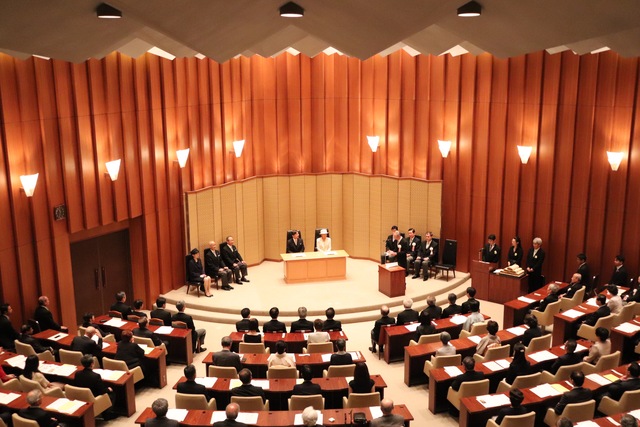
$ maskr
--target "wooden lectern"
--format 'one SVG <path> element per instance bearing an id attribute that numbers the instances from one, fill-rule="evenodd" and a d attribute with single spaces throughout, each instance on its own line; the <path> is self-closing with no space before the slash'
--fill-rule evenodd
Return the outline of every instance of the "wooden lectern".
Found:
<path id="1" fill-rule="evenodd" d="M 406 286 L 405 281 L 405 268 L 399 266 L 389 267 L 383 264 L 379 264 L 379 292 L 391 297 L 401 296 L 405 295 Z"/>
<path id="2" fill-rule="evenodd" d="M 490 263 L 476 260 L 472 260 L 471 271 L 472 286 L 476 289 L 476 298 L 485 300 L 489 299 L 489 279 L 491 272 L 498 267 L 498 263 Z"/>

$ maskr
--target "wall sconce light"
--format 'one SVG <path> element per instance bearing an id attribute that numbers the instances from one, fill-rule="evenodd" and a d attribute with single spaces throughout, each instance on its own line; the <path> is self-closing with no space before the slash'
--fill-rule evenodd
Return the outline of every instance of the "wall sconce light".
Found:
<path id="1" fill-rule="evenodd" d="M 482 6 L 476 1 L 472 0 L 457 9 L 457 17 L 476 17 L 481 15 Z"/>
<path id="2" fill-rule="evenodd" d="M 21 175 L 20 178 L 21 184 L 26 196 L 28 197 L 32 197 L 34 193 L 38 178 L 39 173 L 31 175 Z"/>
<path id="3" fill-rule="evenodd" d="M 245 140 L 238 140 L 233 142 L 233 146 L 235 154 L 235 157 L 238 158 L 242 155 L 243 149 L 245 144 Z"/>
<path id="4" fill-rule="evenodd" d="M 176 152 L 177 158 L 179 165 L 180 168 L 184 168 L 188 159 L 190 150 L 191 149 L 187 148 L 186 149 L 178 150 Z"/>
<path id="5" fill-rule="evenodd" d="M 379 145 L 380 136 L 367 136 L 368 145 L 370 146 L 372 152 L 376 152 Z"/>
<path id="6" fill-rule="evenodd" d="M 438 146 L 443 158 L 447 158 L 450 151 L 451 145 L 451 141 L 445 140 L 438 140 Z"/>
<path id="7" fill-rule="evenodd" d="M 608 161 L 613 171 L 617 171 L 619 167 L 623 157 L 623 152 L 613 152 L 607 151 L 607 155 Z"/>
<path id="8" fill-rule="evenodd" d="M 97 6 L 96 11 L 97 17 L 103 19 L 117 19 L 122 18 L 122 12 L 116 8 L 110 5 L 105 3 L 101 3 L 101 4 Z"/>
<path id="9" fill-rule="evenodd" d="M 295 18 L 303 17 L 304 13 L 304 8 L 295 3 L 291 1 L 279 7 L 280 17 Z"/>
<path id="10" fill-rule="evenodd" d="M 116 181 L 118 177 L 121 163 L 121 159 L 117 159 L 109 162 L 106 162 L 107 173 L 110 177 L 112 181 Z"/>
<path id="11" fill-rule="evenodd" d="M 532 151 L 533 146 L 522 146 L 518 145 L 517 147 L 518 151 L 522 164 L 527 164 Z"/>

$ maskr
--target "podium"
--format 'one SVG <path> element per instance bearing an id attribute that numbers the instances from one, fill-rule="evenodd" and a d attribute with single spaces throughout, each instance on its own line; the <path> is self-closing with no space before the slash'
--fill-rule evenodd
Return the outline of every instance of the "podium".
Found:
<path id="1" fill-rule="evenodd" d="M 389 297 L 396 297 L 405 295 L 406 286 L 405 281 L 405 268 L 399 266 L 389 267 L 383 264 L 379 264 L 379 291 Z"/>
<path id="2" fill-rule="evenodd" d="M 498 263 L 490 263 L 476 260 L 472 260 L 471 271 L 472 286 L 476 289 L 476 298 L 481 299 L 488 300 L 490 292 L 489 289 L 489 283 L 491 271 L 498 267 Z"/>

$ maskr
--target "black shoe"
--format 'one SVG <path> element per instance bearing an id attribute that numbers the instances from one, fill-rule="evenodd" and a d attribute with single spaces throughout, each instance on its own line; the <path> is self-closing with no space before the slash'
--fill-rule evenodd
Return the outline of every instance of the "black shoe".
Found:
<path id="1" fill-rule="evenodd" d="M 224 287 L 222 287 L 222 290 L 229 291 L 233 289 L 232 287 L 228 286 Z"/>
<path id="2" fill-rule="evenodd" d="M 213 297 L 213 295 L 209 294 L 211 295 L 204 295 L 207 297 Z"/>
<path id="3" fill-rule="evenodd" d="M 242 277 L 241 280 L 243 282 L 249 283 L 251 281 L 245 277 Z"/>
<path id="4" fill-rule="evenodd" d="M 200 348 L 200 352 L 204 352 L 207 351 L 206 347 L 202 346 Z"/>
<path id="5" fill-rule="evenodd" d="M 413 274 L 412 279 L 418 279 L 421 277 L 418 275 L 414 275 Z"/>
<path id="6" fill-rule="evenodd" d="M 428 276 L 424 276 L 423 281 L 427 281 L 428 280 Z"/>
<path id="7" fill-rule="evenodd" d="M 374 353 L 377 353 L 376 348 L 372 347 L 369 347 L 369 349 L 372 353 L 376 354 Z"/>
<path id="8" fill-rule="evenodd" d="M 243 285 L 242 281 L 241 280 L 237 280 L 235 283 L 239 285 Z"/>

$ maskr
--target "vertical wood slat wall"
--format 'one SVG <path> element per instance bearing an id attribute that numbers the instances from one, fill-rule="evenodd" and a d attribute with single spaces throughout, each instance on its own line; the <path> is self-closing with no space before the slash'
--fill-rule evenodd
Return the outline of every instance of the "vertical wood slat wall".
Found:
<path id="1" fill-rule="evenodd" d="M 542 52 L 502 60 L 489 55 L 450 57 L 415 56 L 399 51 L 387 57 L 377 56 L 365 61 L 334 55 L 237 58 L 222 64 L 193 58 L 170 61 L 148 54 L 134 59 L 116 53 L 79 64 L 33 58 L 24 61 L 0 54 L 0 297 L 14 306 L 16 323 L 31 315 L 37 294 L 48 293 L 64 323 L 75 324 L 69 243 L 79 233 L 125 220 L 129 223 L 134 266 L 134 294 L 149 301 L 183 282 L 182 192 L 257 176 L 351 172 L 442 181 L 442 237 L 458 239 L 459 269 L 467 269 L 488 232 L 495 232 L 504 246 L 518 233 L 527 247 L 534 236 L 542 237 L 549 256 L 543 271 L 551 279 L 567 278 L 574 267 L 574 254 L 585 250 L 596 272 L 608 277 L 614 254 L 625 253 L 629 269 L 637 275 L 640 264 L 640 191 L 639 77 L 638 58 L 622 58 L 611 52 L 580 56 L 568 52 L 552 55 Z M 34 198 L 28 200 L 20 190 L 19 175 L 38 172 L 40 177 Z M 119 180 L 113 183 L 106 179 L 104 163 L 119 156 L 123 161 Z M 625 152 L 620 170 L 612 173 L 606 159 L 606 150 Z M 192 148 L 187 168 L 180 170 L 175 162 L 175 149 Z M 518 143 L 535 147 L 528 165 L 521 165 L 516 150 Z M 435 141 L 445 138 L 454 141 L 449 158 L 442 160 Z M 66 221 L 53 222 L 52 207 L 65 202 L 69 213 Z M 247 139 L 244 154 L 237 160 L 231 153 L 233 139 Z M 365 135 L 381 136 L 379 152 L 370 153 Z M 383 194 L 369 191 L 370 197 L 359 202 L 385 205 Z M 257 229 L 248 216 L 237 220 L 245 233 Z M 370 227 L 385 227 L 386 215 L 370 218 Z M 323 193 L 304 198 L 304 216 L 314 207 L 310 203 Z M 370 180 L 369 187 L 383 192 L 384 178 Z M 342 191 L 357 187 L 356 178 L 342 182 Z M 410 219 L 425 207 L 411 206 Z M 392 208 L 395 215 L 408 215 L 400 206 Z M 238 201 L 238 193 L 223 196 Z M 224 228 L 226 219 L 215 225 Z"/>

